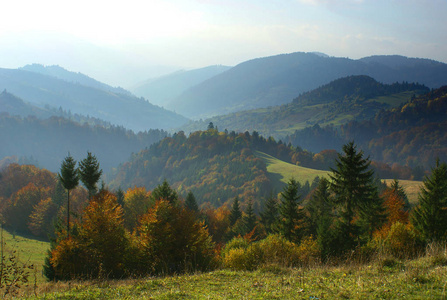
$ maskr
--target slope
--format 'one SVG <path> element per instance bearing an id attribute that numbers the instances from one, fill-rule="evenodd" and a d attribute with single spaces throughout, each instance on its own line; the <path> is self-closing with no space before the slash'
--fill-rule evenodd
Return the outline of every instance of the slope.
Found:
<path id="1" fill-rule="evenodd" d="M 147 99 L 152 103 L 157 105 L 166 106 L 173 99 L 177 97 L 186 90 L 191 87 L 196 85 L 229 69 L 230 67 L 220 65 L 210 66 L 203 68 L 185 71 L 183 70 L 158 78 L 147 80 L 130 89 L 132 92 Z"/>
<path id="2" fill-rule="evenodd" d="M 434 89 L 447 82 L 447 64 L 424 59 L 416 59 L 397 56 L 379 61 L 375 58 L 356 60 L 346 58 L 326 57 L 311 53 L 293 53 L 255 59 L 244 62 L 186 91 L 167 106 L 188 117 L 195 119 L 204 118 L 238 111 L 284 104 L 289 102 L 298 95 L 316 88 L 338 78 L 354 75 L 368 75 L 381 82 L 390 84 L 394 82 L 418 82 Z M 395 63 L 396 59 L 400 63 Z"/>
<path id="3" fill-rule="evenodd" d="M 328 167 L 328 162 L 333 160 L 334 153 L 328 153 L 315 156 L 298 148 L 289 147 L 272 139 L 266 139 L 256 134 L 227 132 L 218 132 L 215 128 L 210 130 L 193 132 L 187 137 L 184 133 L 180 132 L 157 143 L 135 154 L 130 160 L 119 167 L 111 179 L 110 186 L 114 188 L 120 187 L 124 189 L 135 186 L 143 186 L 151 190 L 165 179 L 184 197 L 191 190 L 196 197 L 199 204 L 207 202 L 218 207 L 232 200 L 235 196 L 239 196 L 242 201 L 252 199 L 257 202 L 274 188 L 280 185 L 280 179 L 277 173 L 270 176 L 267 168 L 266 161 L 254 153 L 258 151 L 278 158 L 284 161 L 308 167 Z M 309 176 L 309 170 L 305 176 Z"/>
<path id="4" fill-rule="evenodd" d="M 93 116 L 136 131 L 142 131 L 154 128 L 168 128 L 180 126 L 187 121 L 184 117 L 151 104 L 145 100 L 137 98 L 134 96 L 111 92 L 59 79 L 52 76 L 43 75 L 38 73 L 14 69 L 0 69 L 0 90 L 6 89 L 13 94 L 34 105 L 41 107 L 48 105 L 54 107 L 61 107 L 74 113 Z"/>
<path id="5" fill-rule="evenodd" d="M 417 180 L 424 176 L 423 170 L 427 170 L 434 165 L 435 158 L 439 157 L 441 161 L 447 161 L 447 134 L 445 129 L 447 125 L 447 85 L 415 98 L 410 101 L 390 110 L 382 111 L 372 119 L 359 122 L 353 121 L 341 126 L 340 130 L 336 131 L 332 128 L 315 128 L 297 131 L 286 140 L 293 144 L 297 143 L 303 147 L 317 151 L 321 148 L 325 149 L 328 145 L 326 140 L 328 136 L 332 136 L 336 143 L 341 144 L 353 139 L 372 159 L 390 164 L 399 163 L 420 170 Z"/>
<path id="6" fill-rule="evenodd" d="M 340 78 L 309 92 L 305 93 L 294 99 L 291 103 L 273 107 L 244 111 L 215 117 L 199 122 L 190 123 L 183 129 L 189 131 L 202 129 L 210 122 L 221 128 L 239 131 L 257 131 L 266 136 L 272 136 L 276 138 L 283 138 L 288 134 L 292 134 L 296 130 L 317 124 L 320 126 L 333 125 L 337 126 L 353 120 L 364 120 L 372 117 L 381 110 L 395 107 L 409 100 L 415 95 L 428 92 L 428 88 L 420 84 L 396 83 L 390 85 L 380 83 L 368 76 L 359 75 Z"/>

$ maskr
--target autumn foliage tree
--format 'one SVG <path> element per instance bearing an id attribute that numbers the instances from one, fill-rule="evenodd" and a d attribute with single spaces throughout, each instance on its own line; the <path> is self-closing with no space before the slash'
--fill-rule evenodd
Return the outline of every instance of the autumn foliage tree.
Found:
<path id="1" fill-rule="evenodd" d="M 147 270 L 154 274 L 204 270 L 208 269 L 213 264 L 213 244 L 207 230 L 202 222 L 198 221 L 194 213 L 184 207 L 175 205 L 165 200 L 159 200 L 148 212 L 140 218 L 137 230 L 137 238 L 141 252 L 143 266 L 143 270 Z"/>

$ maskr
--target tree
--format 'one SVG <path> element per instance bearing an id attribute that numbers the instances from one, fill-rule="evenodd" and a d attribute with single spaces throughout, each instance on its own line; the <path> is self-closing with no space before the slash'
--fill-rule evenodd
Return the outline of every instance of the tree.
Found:
<path id="1" fill-rule="evenodd" d="M 261 215 L 261 224 L 263 224 L 267 234 L 273 233 L 274 229 L 274 225 L 277 220 L 278 216 L 278 204 L 277 200 L 273 195 L 273 193 L 270 193 L 270 194 L 266 201 L 265 202 L 264 208 L 260 215 Z"/>
<path id="2" fill-rule="evenodd" d="M 198 212 L 199 210 L 196 200 L 196 199 L 192 191 L 189 191 L 186 198 L 185 203 L 186 208 L 194 212 Z"/>
<path id="3" fill-rule="evenodd" d="M 230 223 L 230 227 L 234 225 L 242 216 L 242 212 L 241 212 L 239 204 L 239 200 L 238 196 L 236 196 L 233 201 L 232 207 L 230 211 L 229 219 Z"/>
<path id="4" fill-rule="evenodd" d="M 370 238 L 373 231 L 383 223 L 383 201 L 378 195 L 377 187 L 374 183 L 374 171 L 369 168 L 370 164 L 369 158 L 363 158 L 363 151 L 358 152 L 353 142 L 351 142 L 343 146 L 343 155 L 339 154 L 335 164 L 336 168 L 331 170 L 333 173 L 329 175 L 331 179 L 330 187 L 334 194 L 334 201 L 337 207 L 340 218 L 337 227 L 338 240 L 339 244 L 337 248 L 342 251 L 355 248 L 356 243 L 360 242 L 359 235 L 364 234 Z"/>
<path id="5" fill-rule="evenodd" d="M 92 155 L 91 152 L 87 152 L 87 157 L 79 163 L 79 171 L 80 179 L 89 192 L 89 200 L 91 200 L 91 197 L 96 193 L 97 189 L 97 184 L 102 174 L 102 169 L 101 171 L 99 163 L 97 160 L 96 156 Z"/>
<path id="6" fill-rule="evenodd" d="M 69 238 L 70 232 L 70 191 L 78 186 L 79 182 L 79 177 L 78 172 L 76 168 L 76 162 L 70 154 L 62 161 L 60 172 L 58 175 L 60 181 L 64 187 L 67 191 L 67 234 Z"/>
<path id="7" fill-rule="evenodd" d="M 291 178 L 286 185 L 283 190 L 281 194 L 281 201 L 278 208 L 279 212 L 279 217 L 277 225 L 277 229 L 279 233 L 285 237 L 288 241 L 298 242 L 302 236 L 302 232 L 299 231 L 302 229 L 303 214 L 302 211 L 299 207 L 301 197 L 299 193 L 300 189 L 300 183 L 293 178 Z"/>
<path id="8" fill-rule="evenodd" d="M 150 206 L 151 202 L 151 193 L 147 191 L 145 187 L 135 187 L 127 190 L 124 196 L 124 206 L 123 204 L 124 212 L 124 216 L 125 224 L 127 229 L 132 230 L 137 224 L 138 218 L 147 212 Z"/>
<path id="9" fill-rule="evenodd" d="M 439 241 L 447 239 L 447 163 L 441 163 L 441 165 L 437 159 L 436 166 L 432 171 L 430 177 L 426 177 L 423 183 L 423 186 L 419 195 L 419 203 L 412 215 L 411 221 L 415 228 L 421 235 L 425 241 Z"/>
<path id="10" fill-rule="evenodd" d="M 176 204 L 178 200 L 178 196 L 176 191 L 172 189 L 166 179 L 165 179 L 162 184 L 157 186 L 152 192 L 152 198 L 155 202 L 162 199 L 167 201 L 172 204 Z"/>
<path id="11" fill-rule="evenodd" d="M 249 199 L 248 204 L 245 213 L 245 214 L 243 217 L 244 225 L 246 232 L 247 233 L 248 233 L 252 232 L 256 225 L 257 218 L 253 208 L 253 201 Z"/>

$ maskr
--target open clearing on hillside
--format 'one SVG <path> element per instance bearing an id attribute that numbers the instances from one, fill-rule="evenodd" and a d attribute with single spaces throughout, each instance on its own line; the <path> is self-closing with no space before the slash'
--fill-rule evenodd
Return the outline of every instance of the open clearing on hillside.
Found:
<path id="1" fill-rule="evenodd" d="M 401 180 L 399 180 L 400 185 L 403 187 L 406 193 L 409 200 L 410 204 L 415 205 L 418 203 L 418 196 L 423 183 L 422 181 Z M 385 179 L 384 182 L 386 182 L 389 187 L 390 185 L 393 181 L 392 179 Z"/>
<path id="2" fill-rule="evenodd" d="M 313 179 L 318 176 L 321 177 L 328 177 L 329 171 L 318 170 L 314 169 L 307 168 L 295 165 L 285 162 L 265 153 L 256 150 L 255 155 L 260 158 L 263 159 L 267 167 L 267 171 L 280 181 L 282 183 L 274 183 L 275 188 L 279 185 L 282 186 L 287 183 L 289 179 L 293 177 L 296 180 L 303 184 L 307 181 L 312 184 Z"/>

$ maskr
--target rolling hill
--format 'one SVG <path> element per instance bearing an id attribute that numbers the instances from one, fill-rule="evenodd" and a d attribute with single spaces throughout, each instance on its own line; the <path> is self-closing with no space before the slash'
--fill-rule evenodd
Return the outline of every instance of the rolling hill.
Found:
<path id="1" fill-rule="evenodd" d="M 284 139 L 286 135 L 291 135 L 297 130 L 318 124 L 323 127 L 329 125 L 338 126 L 353 120 L 365 120 L 374 117 L 379 111 L 396 107 L 409 100 L 416 95 L 428 92 L 428 88 L 422 85 L 405 83 L 383 84 L 368 76 L 359 75 L 340 78 L 309 92 L 301 94 L 290 103 L 278 106 L 244 111 L 218 116 L 202 121 L 191 122 L 183 128 L 186 132 L 203 129 L 210 122 L 222 129 L 241 131 L 256 131 L 265 136 L 272 136 L 278 139 Z M 332 139 L 328 136 L 328 142 Z M 328 149 L 340 149 L 331 147 Z M 297 145 L 302 146 L 298 141 Z M 318 152 L 325 149 L 319 149 Z M 312 147 L 311 151 L 315 151 Z"/>
<path id="2" fill-rule="evenodd" d="M 405 81 L 423 84 L 430 88 L 437 88 L 447 83 L 447 64 L 425 59 L 410 58 L 399 56 L 377 56 L 356 60 L 346 58 L 328 57 L 312 53 L 293 53 L 255 59 L 244 62 L 187 90 L 169 104 L 167 108 L 194 119 L 204 118 L 245 110 L 279 105 L 288 103 L 297 96 L 339 78 L 354 75 L 368 75 L 380 82 L 388 84 Z"/>
<path id="3" fill-rule="evenodd" d="M 180 126 L 188 120 L 184 117 L 172 112 L 151 104 L 145 100 L 128 94 L 116 93 L 70 81 L 67 81 L 51 76 L 19 69 L 0 69 L 0 90 L 5 90 L 32 104 L 41 108 L 50 107 L 62 108 L 73 113 L 81 114 L 91 116 L 102 119 L 116 125 L 121 126 L 137 131 L 144 131 L 153 128 L 167 129 Z"/>

